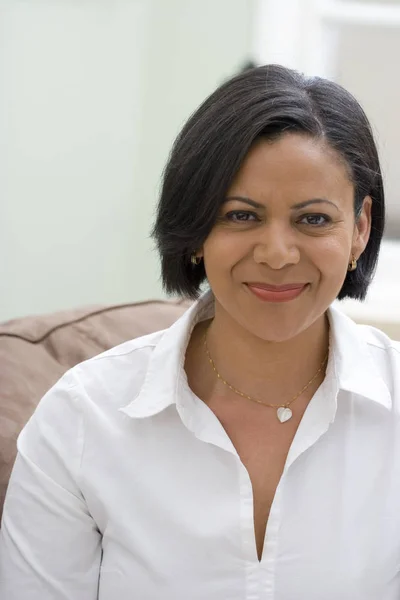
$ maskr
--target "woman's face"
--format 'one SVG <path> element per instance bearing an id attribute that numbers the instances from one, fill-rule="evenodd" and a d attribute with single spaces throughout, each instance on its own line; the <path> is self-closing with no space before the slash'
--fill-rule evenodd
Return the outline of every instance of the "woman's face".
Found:
<path id="1" fill-rule="evenodd" d="M 335 153 L 320 140 L 297 134 L 288 134 L 273 142 L 260 140 L 250 150 L 229 190 L 225 201 L 220 209 L 218 220 L 202 248 L 208 281 L 214 293 L 219 310 L 260 338 L 270 341 L 284 341 L 296 336 L 318 320 L 337 296 L 343 284 L 353 254 L 357 259 L 365 248 L 369 237 L 371 199 L 366 197 L 360 219 L 355 223 L 354 210 L 354 188 L 345 167 Z"/>

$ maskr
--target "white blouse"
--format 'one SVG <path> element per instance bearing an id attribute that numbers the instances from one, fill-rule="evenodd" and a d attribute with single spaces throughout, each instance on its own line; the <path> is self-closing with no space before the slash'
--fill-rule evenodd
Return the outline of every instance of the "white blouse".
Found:
<path id="1" fill-rule="evenodd" d="M 400 600 L 400 346 L 375 329 L 356 325 L 334 307 L 329 310 L 332 340 L 326 378 L 308 405 L 291 446 L 269 516 L 262 559 L 258 562 L 254 534 L 252 488 L 249 476 L 223 427 L 210 409 L 190 391 L 183 367 L 186 346 L 195 323 L 212 315 L 213 299 L 208 293 L 168 330 L 132 340 L 71 369 L 46 395 L 18 439 L 18 453 L 6 500 L 0 538 L 0 598 L 6 600 L 279 600 Z"/>

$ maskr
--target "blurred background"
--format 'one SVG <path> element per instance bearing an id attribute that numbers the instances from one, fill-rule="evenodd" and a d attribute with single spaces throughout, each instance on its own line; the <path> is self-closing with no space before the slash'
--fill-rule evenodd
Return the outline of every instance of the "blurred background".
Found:
<path id="1" fill-rule="evenodd" d="M 0 321 L 92 304 L 109 304 L 164 297 L 159 280 L 158 258 L 149 237 L 163 168 L 173 140 L 188 116 L 216 86 L 251 62 L 258 64 L 274 62 L 339 81 L 359 99 L 371 120 L 379 146 L 386 181 L 388 226 L 377 274 L 366 303 L 346 302 L 343 308 L 357 319 L 379 325 L 387 324 L 400 335 L 400 169 L 398 165 L 400 130 L 400 78 L 398 74 L 400 50 L 400 0 L 301 0 L 0 0 Z"/>

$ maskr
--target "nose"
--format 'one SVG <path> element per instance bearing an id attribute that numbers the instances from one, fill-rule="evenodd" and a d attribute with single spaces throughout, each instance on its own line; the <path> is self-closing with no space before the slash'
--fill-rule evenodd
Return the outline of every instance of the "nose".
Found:
<path id="1" fill-rule="evenodd" d="M 295 233 L 290 227 L 276 223 L 271 223 L 260 232 L 260 236 L 255 245 L 253 253 L 256 264 L 264 264 L 275 270 L 279 270 L 289 265 L 293 265 L 298 263 L 300 259 L 300 251 L 296 240 Z"/>

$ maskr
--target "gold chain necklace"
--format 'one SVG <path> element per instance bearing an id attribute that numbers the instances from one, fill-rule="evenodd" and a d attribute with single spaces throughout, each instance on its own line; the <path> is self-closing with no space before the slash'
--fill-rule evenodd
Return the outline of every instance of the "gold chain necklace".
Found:
<path id="1" fill-rule="evenodd" d="M 304 393 L 316 379 L 323 369 L 325 364 L 327 363 L 329 353 L 327 353 L 318 370 L 315 374 L 309 381 L 291 400 L 284 404 L 279 405 L 266 403 L 258 399 L 248 395 L 231 385 L 220 375 L 210 354 L 207 341 L 208 327 L 204 334 L 204 348 L 211 366 L 219 380 L 232 391 L 236 394 L 242 397 L 262 405 L 266 407 L 277 408 L 277 416 L 280 422 L 283 423 L 289 420 L 292 416 L 292 411 L 289 407 L 292 403 Z"/>

